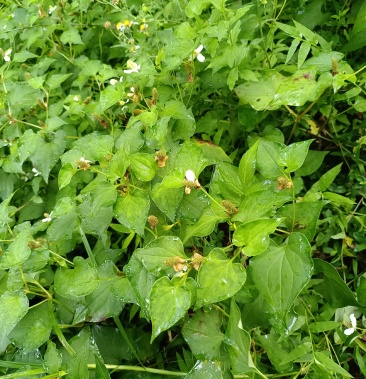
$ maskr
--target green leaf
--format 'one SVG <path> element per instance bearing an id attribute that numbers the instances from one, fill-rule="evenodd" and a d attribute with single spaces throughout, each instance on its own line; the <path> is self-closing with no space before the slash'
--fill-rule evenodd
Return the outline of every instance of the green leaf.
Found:
<path id="1" fill-rule="evenodd" d="M 143 145 L 144 141 L 141 136 L 140 127 L 138 123 L 137 123 L 131 127 L 124 130 L 120 136 L 116 141 L 115 144 L 116 149 L 119 150 L 125 151 L 127 158 L 131 154 L 138 152 Z M 111 143 L 113 147 L 113 138 Z"/>
<path id="2" fill-rule="evenodd" d="M 48 340 L 51 332 L 51 324 L 48 312 L 48 307 L 46 303 L 43 303 L 32 309 L 22 318 L 9 335 L 8 337 L 14 345 L 26 352 L 30 352 L 38 348 Z"/>
<path id="3" fill-rule="evenodd" d="M 105 237 L 105 232 L 108 227 L 112 221 L 113 215 L 113 206 L 101 204 L 97 202 L 92 193 L 88 193 L 82 196 L 82 203 L 77 207 L 77 211 L 80 217 L 81 221 L 81 226 L 86 233 L 97 235 L 103 240 Z"/>
<path id="4" fill-rule="evenodd" d="M 305 61 L 310 51 L 311 45 L 309 42 L 305 41 L 303 41 L 299 49 L 298 57 L 298 61 L 297 66 L 299 70 Z"/>
<path id="5" fill-rule="evenodd" d="M 221 249 L 215 247 L 203 261 L 200 267 L 197 280 L 198 284 L 197 295 L 197 299 L 195 309 L 202 307 L 204 305 L 218 302 L 231 297 L 240 290 L 246 279 L 246 271 L 241 263 L 233 263 L 232 259 L 227 259 L 225 252 Z"/>
<path id="6" fill-rule="evenodd" d="M 294 361 L 301 357 L 310 352 L 312 348 L 312 344 L 309 342 L 305 342 L 299 345 L 287 355 L 287 357 L 282 360 L 280 364 L 283 365 Z"/>
<path id="7" fill-rule="evenodd" d="M 251 221 L 244 224 L 238 226 L 234 232 L 232 241 L 234 245 L 239 246 L 245 246 L 243 249 L 243 253 L 248 256 L 253 256 L 258 255 L 262 253 L 266 250 L 269 245 L 270 240 L 269 235 L 274 232 L 277 226 L 281 223 L 281 219 L 258 219 L 260 220 Z"/>
<path id="8" fill-rule="evenodd" d="M 126 277 L 118 276 L 115 271 L 113 263 L 109 261 L 98 267 L 97 273 L 98 271 L 99 286 L 90 294 L 86 296 L 83 306 L 84 310 L 80 311 L 88 322 L 99 322 L 111 317 L 118 316 L 127 302 L 134 302 L 134 294 L 131 285 Z M 85 321 L 83 320 L 78 320 L 78 322 Z"/>
<path id="9" fill-rule="evenodd" d="M 291 45 L 288 51 L 285 63 L 286 64 L 290 61 L 294 54 L 300 42 L 301 42 L 300 39 L 294 39 L 291 43 Z"/>
<path id="10" fill-rule="evenodd" d="M 9 204 L 13 196 L 13 194 L 12 194 L 4 200 L 0 205 L 0 227 L 5 226 L 5 224 L 9 223 L 13 221 L 13 219 L 9 217 L 10 210 L 9 209 Z M 1 267 L 1 262 L 0 265 Z"/>
<path id="11" fill-rule="evenodd" d="M 270 141 L 261 139 L 258 146 L 257 153 L 257 168 L 261 175 L 267 178 L 276 178 L 282 175 L 282 171 L 278 164 L 280 153 L 284 145 L 277 142 Z"/>
<path id="12" fill-rule="evenodd" d="M 146 319 L 150 319 L 150 294 L 153 284 L 156 279 L 156 277 L 148 272 L 134 253 L 131 258 L 128 264 L 124 266 L 124 272 L 129 280 L 134 291 L 137 299 L 137 304 L 140 306 L 142 314 Z"/>
<path id="13" fill-rule="evenodd" d="M 209 162 L 213 164 L 222 162 L 226 162 L 230 163 L 232 162 L 230 158 L 221 147 L 217 146 L 212 143 L 211 142 L 198 139 L 195 139 L 195 141 L 196 145 L 200 147 L 200 148 L 204 153 L 204 154 L 209 161 Z"/>
<path id="14" fill-rule="evenodd" d="M 183 325 L 182 333 L 192 352 L 197 359 L 220 359 L 220 348 L 225 335 L 220 331 L 222 320 L 221 314 L 214 307 L 206 311 L 203 309 L 198 310 L 190 320 Z"/>
<path id="15" fill-rule="evenodd" d="M 34 167 L 39 171 L 47 184 L 50 171 L 55 165 L 58 161 L 61 155 L 64 151 L 66 147 L 66 133 L 61 130 L 57 130 L 52 141 L 47 142 L 42 139 L 39 140 L 37 147 L 30 157 L 30 159 Z"/>
<path id="16" fill-rule="evenodd" d="M 101 161 L 105 160 L 108 161 L 112 155 L 112 150 L 114 145 L 114 141 L 112 137 L 108 135 L 103 135 L 97 132 L 94 132 L 80 138 L 75 144 L 75 148 L 82 152 L 82 157 L 92 160 Z"/>
<path id="17" fill-rule="evenodd" d="M 151 342 L 163 331 L 167 330 L 183 317 L 184 317 L 190 306 L 191 302 L 191 294 L 189 288 L 181 284 L 181 278 L 176 278 L 171 281 L 165 276 L 155 282 L 152 288 L 150 296 L 150 307 L 152 326 Z"/>
<path id="18" fill-rule="evenodd" d="M 122 90 L 119 90 L 119 88 L 115 86 L 108 86 L 107 88 L 100 92 L 100 102 L 99 102 L 102 112 L 103 112 L 121 100 L 123 96 L 123 94 Z"/>
<path id="19" fill-rule="evenodd" d="M 222 379 L 224 378 L 223 373 L 221 366 L 221 362 L 219 361 L 210 361 L 204 360 L 206 361 L 198 361 L 196 364 L 189 373 L 185 376 L 184 375 L 184 379 L 208 379 L 206 378 L 215 379 Z"/>
<path id="20" fill-rule="evenodd" d="M 296 143 L 290 144 L 292 145 L 282 147 L 279 154 L 277 163 L 281 166 L 286 166 L 285 172 L 289 173 L 298 170 L 303 164 L 306 158 L 310 144 L 314 141 L 309 139 L 308 141 L 304 141 Z"/>
<path id="21" fill-rule="evenodd" d="M 357 297 L 358 301 L 362 304 L 366 304 L 366 277 L 362 276 L 358 279 L 360 280 L 358 287 L 357 285 Z"/>
<path id="22" fill-rule="evenodd" d="M 119 149 L 113 156 L 111 160 L 109 161 L 108 166 L 108 177 L 112 177 L 112 180 L 117 180 L 120 178 L 124 177 L 125 174 L 129 165 L 130 165 L 130 160 L 129 156 L 125 151 L 124 149 Z"/>
<path id="23" fill-rule="evenodd" d="M 89 379 L 88 362 L 89 364 L 89 354 L 93 352 L 93 348 L 91 342 L 89 327 L 84 327 L 81 332 L 70 340 L 70 345 L 72 349 L 76 352 L 75 356 L 70 355 L 65 349 L 62 350 L 62 354 L 63 358 L 62 367 L 67 373 L 67 377 L 70 379 Z"/>
<path id="24" fill-rule="evenodd" d="M 56 204 L 53 212 L 52 213 L 52 221 L 50 225 L 47 230 L 47 234 L 50 241 L 58 241 L 68 239 L 72 237 L 73 232 L 77 225 L 77 217 L 75 204 L 73 203 L 72 199 L 68 197 L 64 197 L 59 200 Z"/>
<path id="25" fill-rule="evenodd" d="M 309 243 L 305 236 L 299 233 L 293 233 L 286 241 L 284 245 L 279 247 L 271 247 L 265 252 L 259 256 L 252 258 L 249 266 L 254 283 L 258 289 L 272 308 L 273 312 L 281 319 L 283 319 L 298 295 L 308 282 L 310 280 L 313 269 L 313 263 L 310 254 L 311 248 Z"/>
<path id="26" fill-rule="evenodd" d="M 337 206 L 353 206 L 355 203 L 356 202 L 352 200 L 347 197 L 340 195 L 336 193 L 328 192 L 323 192 L 323 198 L 330 201 L 330 202 L 335 204 Z"/>
<path id="27" fill-rule="evenodd" d="M 304 162 L 302 166 L 296 171 L 296 175 L 301 177 L 309 175 L 317 171 L 323 162 L 324 157 L 329 153 L 327 151 L 323 151 L 309 150 Z"/>
<path id="28" fill-rule="evenodd" d="M 76 300 L 91 293 L 98 288 L 99 282 L 96 270 L 91 267 L 86 260 L 79 256 L 74 259 L 75 268 L 71 269 L 61 267 L 57 269 L 54 281 L 55 291 L 62 296 L 72 300 Z"/>
<path id="29" fill-rule="evenodd" d="M 62 356 L 60 351 L 56 348 L 56 344 L 50 340 L 48 340 L 47 343 L 47 348 L 44 357 L 44 366 L 46 370 L 49 374 L 56 372 L 60 369 L 62 361 Z"/>
<path id="30" fill-rule="evenodd" d="M 32 88 L 37 89 L 41 88 L 43 85 L 45 78 L 43 77 L 33 77 L 29 79 L 28 78 L 28 83 Z"/>
<path id="31" fill-rule="evenodd" d="M 228 75 L 227 82 L 229 88 L 231 91 L 234 87 L 239 77 L 238 73 L 238 69 L 237 67 L 233 67 L 230 71 Z"/>
<path id="32" fill-rule="evenodd" d="M 156 205 L 171 221 L 175 221 L 175 215 L 178 208 L 183 197 L 184 192 L 183 187 L 183 178 L 179 180 L 181 188 L 174 188 L 170 187 L 169 178 L 165 177 L 162 183 L 159 183 L 154 186 L 150 196 Z"/>
<path id="33" fill-rule="evenodd" d="M 211 234 L 215 227 L 216 223 L 224 218 L 223 215 L 217 215 L 211 207 L 204 211 L 200 218 L 197 222 L 192 225 L 188 225 L 185 229 L 182 240 L 184 244 L 192 237 L 195 236 L 203 237 Z"/>
<path id="34" fill-rule="evenodd" d="M 352 306 L 361 307 L 365 306 L 366 304 L 360 304 L 356 299 L 353 293 L 349 288 L 346 283 L 342 280 L 335 268 L 329 263 L 319 259 L 314 259 L 314 267 L 316 272 L 321 272 L 324 276 L 323 281 L 315 287 L 317 291 L 321 293 L 331 306 L 335 308 L 340 308 L 348 306 Z"/>
<path id="35" fill-rule="evenodd" d="M 304 199 L 305 200 L 306 200 L 308 196 L 317 192 L 322 192 L 326 190 L 331 184 L 339 173 L 341 169 L 342 165 L 342 163 L 334 167 L 321 176 L 319 180 L 313 184 L 309 191 L 305 194 Z"/>
<path id="36" fill-rule="evenodd" d="M 163 275 L 173 275 L 175 272 L 170 262 L 175 258 L 189 259 L 184 253 L 183 244 L 177 237 L 163 236 L 156 239 L 149 243 L 143 248 L 138 249 L 133 253 L 141 262 L 148 271 L 152 274 L 159 277 Z"/>
<path id="37" fill-rule="evenodd" d="M 60 170 L 58 176 L 58 185 L 60 190 L 64 187 L 68 185 L 70 183 L 73 176 L 78 170 L 77 168 L 73 167 L 74 166 L 70 163 L 66 163 L 68 164 L 63 165 Z"/>
<path id="38" fill-rule="evenodd" d="M 297 231 L 305 235 L 309 241 L 312 241 L 315 235 L 317 228 L 317 224 L 321 210 L 325 203 L 324 201 L 312 202 L 307 202 L 303 201 L 298 203 L 285 205 L 277 211 L 277 217 L 282 217 L 286 218 L 282 221 L 288 230 Z"/>
<path id="39" fill-rule="evenodd" d="M 261 218 L 271 217 L 274 214 L 275 208 L 279 208 L 286 202 L 290 201 L 292 197 L 289 193 L 289 191 L 282 191 L 274 192 L 267 189 L 267 190 L 255 192 L 250 194 L 243 199 L 238 208 L 238 212 L 232 217 L 232 221 L 239 221 L 243 223 L 247 223 L 251 221 L 255 221 Z"/>
<path id="40" fill-rule="evenodd" d="M 83 45 L 84 44 L 81 38 L 77 29 L 71 28 L 69 28 L 61 34 L 60 39 L 63 44 L 67 44 L 67 43 L 71 45 L 74 44 L 78 45 L 79 44 Z"/>
<path id="41" fill-rule="evenodd" d="M 69 78 L 72 74 L 71 73 L 69 74 L 53 74 L 47 79 L 45 83 L 52 89 L 58 88 L 61 84 Z"/>
<path id="42" fill-rule="evenodd" d="M 236 87 L 235 90 L 240 100 L 244 103 L 249 103 L 255 110 L 275 110 L 284 105 L 291 106 L 301 106 L 310 101 L 314 101 L 323 93 L 325 89 L 331 86 L 333 82 L 333 77 L 328 71 L 318 77 L 316 81 L 316 75 L 317 71 L 316 66 L 311 66 L 304 69 L 296 71 L 292 76 L 283 76 L 277 72 L 267 72 L 265 77 L 257 81 L 249 81 Z"/>
<path id="43" fill-rule="evenodd" d="M 256 168 L 257 152 L 259 142 L 255 142 L 246 152 L 242 157 L 239 164 L 239 174 L 242 184 L 244 192 L 245 194 L 247 189 L 253 181 Z"/>
<path id="44" fill-rule="evenodd" d="M 366 6 L 365 2 L 363 2 L 357 14 L 353 29 L 349 38 L 348 42 L 343 46 L 342 50 L 346 52 L 358 50 L 366 45 L 365 31 L 366 29 L 365 21 L 366 13 Z"/>
<path id="45" fill-rule="evenodd" d="M 24 291 L 14 292 L 9 292 L 7 291 L 2 294 L 0 298 L 0 310 L 1 308 L 0 317 L 0 348 L 7 345 L 7 336 L 13 329 L 16 325 L 26 314 L 28 310 L 29 306 L 28 299 Z"/>
<path id="46" fill-rule="evenodd" d="M 15 53 L 13 59 L 14 62 L 24 63 L 27 59 L 34 58 L 38 57 L 38 55 L 32 53 L 26 50 L 23 50 L 23 51 Z"/>
<path id="47" fill-rule="evenodd" d="M 217 173 L 219 176 L 219 185 L 220 191 L 223 197 L 228 200 L 232 201 L 234 204 L 238 204 L 241 198 L 244 194 L 244 187 L 241 180 L 239 173 L 239 169 L 232 165 L 225 163 L 221 163 L 217 168 Z"/>
<path id="48" fill-rule="evenodd" d="M 128 228 L 133 230 L 137 233 L 142 236 L 144 235 L 144 230 L 147 219 L 150 206 L 150 201 L 149 197 L 146 193 L 142 191 L 137 190 L 129 192 L 125 195 L 118 197 L 114 207 L 114 216 L 120 223 Z"/>
<path id="49" fill-rule="evenodd" d="M 110 376 L 108 370 L 105 365 L 102 359 L 98 354 L 94 354 L 94 356 L 96 364 L 95 375 L 95 379 L 110 379 Z"/>
<path id="50" fill-rule="evenodd" d="M 251 357 L 251 339 L 249 333 L 243 329 L 241 319 L 241 313 L 233 298 L 231 301 L 229 322 L 226 330 L 224 343 L 229 354 L 230 361 L 233 374 L 241 374 L 249 372 L 257 371 Z"/>
<path id="51" fill-rule="evenodd" d="M 319 365 L 328 373 L 333 373 L 331 372 L 337 373 L 341 375 L 345 378 L 353 378 L 353 376 L 349 373 L 327 356 L 326 352 L 316 352 L 314 353 L 315 363 Z"/>
<path id="52" fill-rule="evenodd" d="M 153 155 L 144 153 L 136 153 L 131 156 L 131 169 L 134 174 L 138 180 L 145 181 L 150 181 L 154 178 L 157 168 L 157 164 Z"/>
<path id="53" fill-rule="evenodd" d="M 315 322 L 311 324 L 309 324 L 309 330 L 315 333 L 321 333 L 327 331 L 334 330 L 340 327 L 342 324 L 341 322 L 331 321 L 318 321 L 320 322 Z"/>
<path id="54" fill-rule="evenodd" d="M 208 161 L 200 146 L 189 140 L 184 142 L 174 162 L 174 169 L 177 173 L 177 175 L 183 179 L 187 170 L 192 170 L 195 174 L 197 178 L 202 171 L 207 165 Z"/>
<path id="55" fill-rule="evenodd" d="M 59 117 L 55 116 L 50 118 L 46 121 L 46 130 L 49 132 L 57 130 L 59 127 L 68 123 Z"/>
<path id="56" fill-rule="evenodd" d="M 29 222 L 25 222 L 25 223 L 18 225 L 17 228 L 20 232 L 15 239 L 9 246 L 5 252 L 1 257 L 0 264 L 0 268 L 5 269 L 21 265 L 30 256 L 31 250 L 28 245 L 28 241 L 31 237 L 30 230 L 31 230 L 31 226 Z"/>
<path id="57" fill-rule="evenodd" d="M 282 361 L 286 360 L 290 352 L 294 347 L 291 339 L 282 339 L 279 335 L 272 332 L 271 330 L 270 334 L 264 335 L 257 335 L 256 337 L 261 345 L 265 349 L 266 353 L 272 364 L 277 371 L 282 372 L 290 371 L 293 366 L 292 362 L 282 364 Z"/>
<path id="58" fill-rule="evenodd" d="M 183 119 L 194 121 L 194 118 L 191 112 L 186 108 L 182 102 L 175 100 L 171 100 L 166 103 L 164 109 L 162 113 L 162 117 L 167 117 L 169 116 L 176 119 Z"/>

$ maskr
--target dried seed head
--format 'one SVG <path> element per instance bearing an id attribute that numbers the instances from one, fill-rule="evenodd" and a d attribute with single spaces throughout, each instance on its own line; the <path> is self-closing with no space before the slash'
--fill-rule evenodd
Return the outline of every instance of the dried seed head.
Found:
<path id="1" fill-rule="evenodd" d="M 238 213 L 238 209 L 236 207 L 231 201 L 227 200 L 223 200 L 222 203 L 223 206 L 226 210 L 227 214 L 231 216 L 232 215 Z"/>
<path id="2" fill-rule="evenodd" d="M 285 177 L 282 176 L 277 179 L 277 186 L 279 190 L 290 189 L 293 185 L 292 181 L 291 181 Z"/>
<path id="3" fill-rule="evenodd" d="M 195 253 L 194 254 L 191 262 L 195 270 L 196 269 L 198 271 L 201 264 L 204 258 L 201 254 Z"/>
<path id="4" fill-rule="evenodd" d="M 149 215 L 147 219 L 151 229 L 153 229 L 158 225 L 159 221 L 157 217 L 153 215 Z"/>

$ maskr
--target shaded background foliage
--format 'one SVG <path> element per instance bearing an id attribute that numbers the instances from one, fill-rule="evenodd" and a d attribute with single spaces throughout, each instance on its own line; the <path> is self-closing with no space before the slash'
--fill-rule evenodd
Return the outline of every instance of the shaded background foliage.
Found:
<path id="1" fill-rule="evenodd" d="M 364 55 L 366 2 L 362 1 L 184 1 L 41 1 L 21 0 L 2 4 L 0 22 L 1 64 L 0 219 L 0 326 L 1 369 L 6 377 L 50 375 L 80 378 L 94 377 L 108 378 L 118 364 L 144 366 L 150 371 L 139 373 L 117 370 L 112 377 L 152 377 L 180 375 L 188 378 L 305 376 L 311 378 L 366 376 L 363 339 L 365 296 L 365 123 Z M 199 183 L 185 179 L 187 170 L 192 170 Z M 358 319 L 358 330 L 351 322 L 351 313 Z M 350 335 L 343 334 L 346 327 L 355 328 Z"/>

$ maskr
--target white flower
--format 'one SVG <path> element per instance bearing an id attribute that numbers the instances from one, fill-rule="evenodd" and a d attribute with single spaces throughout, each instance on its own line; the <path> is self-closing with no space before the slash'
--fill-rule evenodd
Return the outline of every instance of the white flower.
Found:
<path id="1" fill-rule="evenodd" d="M 123 81 L 123 77 L 120 77 L 119 80 L 113 78 L 110 80 L 110 84 L 113 86 L 117 84 L 119 82 L 121 83 Z"/>
<path id="2" fill-rule="evenodd" d="M 134 62 L 130 60 L 128 60 L 127 63 L 128 70 L 124 70 L 125 73 L 127 74 L 136 73 L 140 71 L 141 66 Z"/>
<path id="3" fill-rule="evenodd" d="M 145 32 L 148 27 L 148 24 L 146 23 L 144 23 L 140 25 L 140 33 Z"/>
<path id="4" fill-rule="evenodd" d="M 194 55 L 198 60 L 199 62 L 203 62 L 205 61 L 205 57 L 201 54 L 201 52 L 203 49 L 204 48 L 203 45 L 201 45 L 196 49 L 194 51 Z"/>
<path id="5" fill-rule="evenodd" d="M 196 180 L 195 173 L 191 170 L 187 170 L 185 174 L 185 177 L 187 181 L 194 183 Z"/>
<path id="6" fill-rule="evenodd" d="M 36 177 L 40 175 L 41 175 L 41 171 L 40 173 L 36 168 L 32 168 L 32 172 L 36 175 L 33 175 Z"/>
<path id="7" fill-rule="evenodd" d="M 75 101 L 79 101 L 79 97 L 78 96 L 74 96 L 73 99 Z"/>
<path id="8" fill-rule="evenodd" d="M 90 160 L 87 160 L 83 157 L 82 156 L 79 160 L 80 162 L 88 164 L 88 163 L 92 163 L 91 162 Z"/>
<path id="9" fill-rule="evenodd" d="M 50 4 L 49 8 L 49 12 L 47 13 L 52 14 L 57 8 L 57 6 L 53 6 L 53 8 Z"/>
<path id="10" fill-rule="evenodd" d="M 41 222 L 45 222 L 44 223 L 52 221 L 52 211 L 51 214 L 46 213 L 44 214 L 45 218 L 41 220 L 43 221 Z"/>
<path id="11" fill-rule="evenodd" d="M 6 62 L 10 62 L 11 58 L 10 59 L 10 55 L 12 51 L 12 49 L 9 49 L 5 51 L 4 55 L 4 59 Z"/>
<path id="12" fill-rule="evenodd" d="M 344 334 L 348 336 L 354 333 L 354 332 L 356 328 L 357 322 L 354 314 L 353 313 L 349 315 L 352 327 L 345 330 L 344 329 Z"/>

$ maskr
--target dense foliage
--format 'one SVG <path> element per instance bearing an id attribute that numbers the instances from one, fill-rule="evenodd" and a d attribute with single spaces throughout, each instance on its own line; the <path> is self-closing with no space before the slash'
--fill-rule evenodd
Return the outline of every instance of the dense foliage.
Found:
<path id="1" fill-rule="evenodd" d="M 362 378 L 366 376 L 366 305 L 365 164 L 366 126 L 363 114 L 366 110 L 364 60 L 366 41 L 366 1 L 294 0 L 144 0 L 4 0 L 0 6 L 0 136 L 0 373 L 2 378 L 152 378 L 183 377 L 188 379 L 229 378 Z"/>

